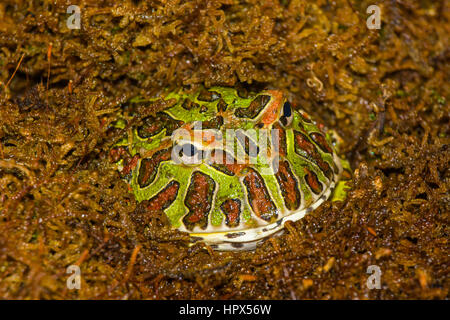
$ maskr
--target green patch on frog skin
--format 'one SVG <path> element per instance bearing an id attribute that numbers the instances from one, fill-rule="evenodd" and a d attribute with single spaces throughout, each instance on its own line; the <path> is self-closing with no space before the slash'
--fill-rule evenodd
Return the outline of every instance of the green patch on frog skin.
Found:
<path id="1" fill-rule="evenodd" d="M 212 102 L 206 102 L 197 99 L 198 93 L 196 95 L 193 99 L 192 95 L 179 92 L 173 92 L 168 94 L 165 98 L 165 100 L 173 99 L 177 100 L 176 104 L 172 107 L 166 110 L 165 112 L 175 119 L 182 119 L 186 122 L 202 121 L 206 121 L 216 116 L 218 111 L 217 106 L 220 100 L 223 99 L 225 103 L 233 108 L 244 107 L 242 108 L 247 108 L 253 100 L 255 96 L 247 98 L 242 98 L 238 96 L 235 89 L 229 88 L 214 87 L 209 90 L 220 94 L 220 98 Z M 199 105 L 199 107 L 188 110 L 184 109 L 182 105 L 185 99 L 189 99 L 193 102 Z M 206 107 L 206 112 L 201 111 L 202 107 Z"/>
<path id="2" fill-rule="evenodd" d="M 158 148 L 161 144 L 162 139 L 164 138 L 166 133 L 166 129 L 164 128 L 161 132 L 151 138 L 143 139 L 137 134 L 137 129 L 133 129 L 133 140 L 132 147 L 130 151 L 132 156 L 133 156 L 140 151 L 140 149 L 150 150 Z"/>
<path id="3" fill-rule="evenodd" d="M 338 201 L 344 201 L 347 197 L 347 190 L 351 189 L 350 188 L 348 184 L 349 180 L 339 180 L 337 184 L 335 189 L 332 195 L 331 201 L 333 202 Z M 346 170 L 351 173 L 351 168 L 349 163 L 346 159 L 341 159 L 341 162 L 344 170 Z"/>
<path id="4" fill-rule="evenodd" d="M 347 185 L 348 181 L 342 181 L 342 180 L 337 183 L 336 187 L 333 192 L 331 200 L 332 202 L 339 201 L 343 201 L 346 199 L 347 195 L 347 190 L 351 188 Z"/>
<path id="5" fill-rule="evenodd" d="M 124 146 L 128 146 L 129 148 L 130 155 L 133 156 L 140 152 L 142 150 L 150 150 L 158 148 L 161 144 L 162 139 L 165 137 L 166 129 L 164 129 L 156 135 L 150 138 L 142 139 L 137 133 L 137 129 L 134 127 L 131 142 L 127 135 L 121 139 L 114 145 L 115 147 Z M 119 125 L 114 125 L 118 128 L 120 128 L 121 124 L 117 124 Z"/>

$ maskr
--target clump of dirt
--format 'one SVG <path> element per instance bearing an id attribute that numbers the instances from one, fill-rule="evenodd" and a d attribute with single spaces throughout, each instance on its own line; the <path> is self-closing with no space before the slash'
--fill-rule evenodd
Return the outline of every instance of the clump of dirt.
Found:
<path id="1" fill-rule="evenodd" d="M 444 299 L 449 297 L 449 105 L 449 1 L 379 1 L 382 22 L 380 30 L 369 30 L 366 26 L 368 1 L 341 0 L 331 1 L 282 0 L 278 1 L 123 1 L 79 1 L 81 30 L 67 28 L 67 4 L 63 1 L 5 1 L 0 4 L 0 297 L 18 299 L 41 298 L 218 299 L 334 299 L 341 298 L 414 299 Z M 351 189 L 345 202 L 327 203 L 298 222 L 287 224 L 285 234 L 270 239 L 254 252 L 217 252 L 200 243 L 189 247 L 187 235 L 170 229 L 164 214 L 149 215 L 135 200 L 109 160 L 109 150 L 124 131 L 110 129 L 117 118 L 117 111 L 135 102 L 142 111 L 135 122 L 167 106 L 160 104 L 149 107 L 138 103 L 166 89 L 199 84 L 237 86 L 249 89 L 266 87 L 283 89 L 293 101 L 341 135 L 345 142 L 343 150 L 355 170 Z M 82 271 L 82 289 L 68 290 L 66 268 L 76 263 Z M 377 265 L 382 272 L 380 291 L 366 287 L 369 265 Z"/>

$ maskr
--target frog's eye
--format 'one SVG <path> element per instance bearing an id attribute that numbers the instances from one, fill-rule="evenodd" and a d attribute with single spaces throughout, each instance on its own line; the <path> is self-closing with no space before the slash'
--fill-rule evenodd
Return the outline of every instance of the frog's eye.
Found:
<path id="1" fill-rule="evenodd" d="M 282 110 L 281 111 L 280 121 L 283 126 L 285 127 L 289 126 L 292 122 L 293 118 L 292 108 L 290 103 L 287 101 L 286 101 L 283 106 Z"/>
<path id="2" fill-rule="evenodd" d="M 197 164 L 201 162 L 202 158 L 202 151 L 198 149 L 195 145 L 188 143 L 186 144 L 185 144 L 180 148 L 178 153 L 179 159 L 182 163 L 187 164 Z"/>

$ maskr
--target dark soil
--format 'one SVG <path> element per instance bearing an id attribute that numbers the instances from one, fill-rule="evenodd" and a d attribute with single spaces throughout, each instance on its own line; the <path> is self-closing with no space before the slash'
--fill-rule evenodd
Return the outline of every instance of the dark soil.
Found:
<path id="1" fill-rule="evenodd" d="M 382 10 L 381 30 L 368 30 L 366 9 L 373 1 L 340 0 L 194 1 L 120 1 L 107 0 L 77 1 L 81 9 L 81 30 L 69 30 L 66 25 L 68 1 L 2 0 L 0 10 L 0 297 L 11 299 L 119 299 L 243 299 L 449 299 L 449 178 L 449 135 L 450 1 L 377 1 Z M 135 200 L 109 159 L 109 150 L 123 132 L 110 129 L 120 109 L 134 102 L 142 110 L 135 123 L 165 107 L 164 103 L 148 106 L 138 103 L 166 89 L 201 84 L 238 86 L 244 89 L 280 88 L 290 95 L 292 101 L 343 136 L 345 154 L 355 171 L 351 190 L 345 202 L 328 202 L 298 222 L 287 224 L 285 234 L 268 240 L 254 252 L 217 252 L 199 242 L 190 248 L 187 235 L 171 230 L 164 215 L 149 215 Z M 75 263 L 81 267 L 82 285 L 80 290 L 66 289 L 67 267 Z M 380 266 L 382 288 L 370 290 L 366 284 L 369 265 Z"/>

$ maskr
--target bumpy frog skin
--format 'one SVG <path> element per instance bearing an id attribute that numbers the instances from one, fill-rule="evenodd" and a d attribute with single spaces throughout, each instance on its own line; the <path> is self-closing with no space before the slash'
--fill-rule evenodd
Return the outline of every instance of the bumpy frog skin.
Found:
<path id="1" fill-rule="evenodd" d="M 266 237 L 282 230 L 285 222 L 299 220 L 329 198 L 335 188 L 340 192 L 332 197 L 341 201 L 345 194 L 344 188 L 337 183 L 347 174 L 348 164 L 339 158 L 332 143 L 332 135 L 321 131 L 304 111 L 294 110 L 280 91 L 268 90 L 242 98 L 234 88 L 214 87 L 209 89 L 201 89 L 194 93 L 178 92 L 169 94 L 163 99 L 176 102 L 169 108 L 145 119 L 143 125 L 133 129 L 132 137 L 127 137 L 115 147 L 125 147 L 132 159 L 127 162 L 119 161 L 119 168 L 129 183 L 138 202 L 146 200 L 148 210 L 163 210 L 174 228 L 190 233 L 192 241 L 204 241 L 214 248 L 221 250 L 252 249 Z M 228 134 L 234 130 L 235 136 Z"/>

